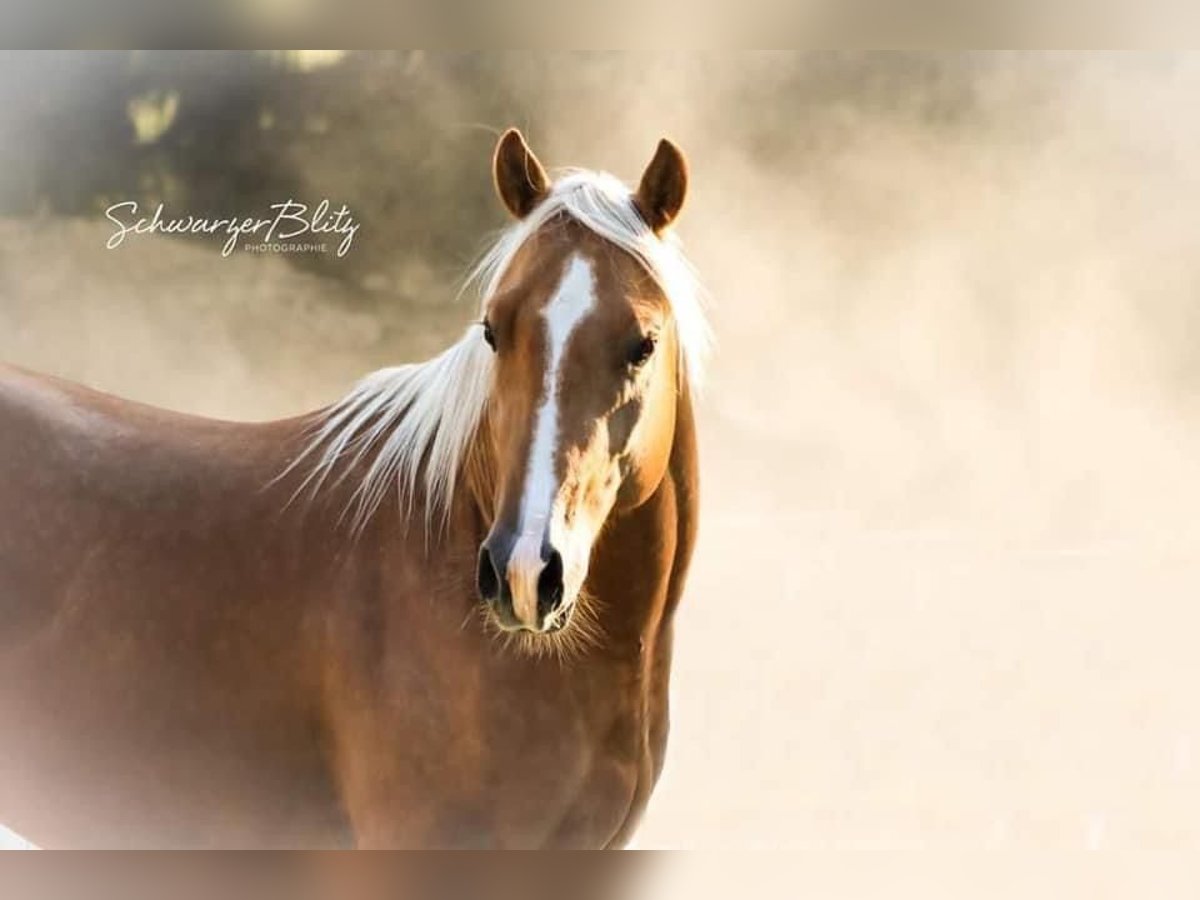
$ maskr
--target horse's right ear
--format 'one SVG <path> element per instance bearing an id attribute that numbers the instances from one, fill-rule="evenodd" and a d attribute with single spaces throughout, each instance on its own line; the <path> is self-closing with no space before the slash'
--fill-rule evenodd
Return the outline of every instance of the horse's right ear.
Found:
<path id="1" fill-rule="evenodd" d="M 528 146 L 519 130 L 510 127 L 501 137 L 496 147 L 493 163 L 493 176 L 497 192 L 507 209 L 518 219 L 523 218 L 550 192 L 550 181 L 543 167 Z"/>

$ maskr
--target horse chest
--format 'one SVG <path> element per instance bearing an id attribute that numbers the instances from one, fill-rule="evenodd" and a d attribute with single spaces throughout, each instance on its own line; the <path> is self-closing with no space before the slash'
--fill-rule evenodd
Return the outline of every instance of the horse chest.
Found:
<path id="1" fill-rule="evenodd" d="M 630 817 L 639 812 L 654 774 L 647 743 L 653 730 L 637 672 L 605 671 L 570 680 L 556 662 L 514 673 L 485 669 L 468 678 L 460 668 L 453 693 L 425 684 L 419 692 L 410 684 L 404 698 L 397 697 L 342 720 L 339 784 L 359 846 L 484 847 L 604 847 L 625 830 Z"/>
<path id="2" fill-rule="evenodd" d="M 584 710 L 572 724 L 565 715 L 559 725 L 539 728 L 529 735 L 529 746 L 546 748 L 530 754 L 530 764 L 520 767 L 521 776 L 513 782 L 513 825 L 519 824 L 523 812 L 531 813 L 526 831 L 528 842 L 542 846 L 595 848 L 606 846 L 621 829 L 633 810 L 645 772 L 647 727 L 638 698 L 633 698 L 619 710 L 605 709 L 598 717 L 595 710 Z"/>
<path id="3" fill-rule="evenodd" d="M 622 843 L 643 810 L 654 782 L 657 770 L 653 749 L 648 746 L 648 734 L 658 726 L 639 717 L 630 716 L 627 720 L 616 723 L 608 736 L 591 747 L 588 764 L 568 808 L 560 819 L 549 843 L 554 845 L 593 848 L 607 846 L 614 842 Z"/>
<path id="4" fill-rule="evenodd" d="M 573 710 L 563 713 L 557 721 L 532 721 L 508 726 L 507 739 L 498 741 L 478 770 L 480 776 L 462 799 L 466 817 L 441 823 L 450 828 L 443 838 L 452 844 L 515 847 L 597 848 L 606 846 L 623 828 L 633 809 L 645 773 L 645 722 L 631 709 L 606 720 L 590 719 L 591 710 Z"/>

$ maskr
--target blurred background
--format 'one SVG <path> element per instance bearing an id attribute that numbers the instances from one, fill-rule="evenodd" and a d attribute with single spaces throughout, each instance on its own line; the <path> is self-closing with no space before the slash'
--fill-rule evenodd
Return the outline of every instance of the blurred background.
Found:
<path id="1" fill-rule="evenodd" d="M 637 840 L 641 847 L 1021 847 L 1038 848 L 1193 847 L 1200 843 L 1200 712 L 1194 699 L 1200 614 L 1200 159 L 1200 56 L 1152 54 L 675 53 L 171 52 L 0 54 L 0 358 L 141 400 L 211 416 L 254 419 L 294 414 L 334 400 L 368 369 L 430 355 L 456 336 L 475 311 L 458 287 L 469 264 L 504 220 L 490 183 L 490 150 L 503 127 L 520 125 L 545 163 L 607 169 L 634 183 L 663 133 L 678 141 L 692 160 L 692 190 L 678 228 L 711 293 L 719 347 L 700 409 L 703 491 L 700 544 L 677 626 L 672 735 L 666 771 Z M 112 251 L 106 208 L 129 199 L 171 215 L 254 216 L 287 199 L 347 205 L 361 226 L 349 254 L 220 253 L 221 238 L 133 235 Z"/>

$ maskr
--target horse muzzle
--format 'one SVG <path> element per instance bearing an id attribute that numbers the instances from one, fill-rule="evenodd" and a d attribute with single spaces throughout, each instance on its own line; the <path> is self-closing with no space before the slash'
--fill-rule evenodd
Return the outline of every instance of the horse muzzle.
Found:
<path id="1" fill-rule="evenodd" d="M 494 531 L 481 546 L 478 559 L 477 584 L 480 596 L 490 607 L 501 627 L 509 631 L 523 630 L 539 633 L 549 633 L 559 630 L 566 624 L 570 611 L 565 605 L 564 570 L 562 554 L 539 536 L 523 535 L 519 538 Z"/>

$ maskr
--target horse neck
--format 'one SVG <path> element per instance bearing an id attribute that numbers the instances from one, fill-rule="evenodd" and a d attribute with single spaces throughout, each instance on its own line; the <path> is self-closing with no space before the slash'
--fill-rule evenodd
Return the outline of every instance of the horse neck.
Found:
<path id="1" fill-rule="evenodd" d="M 636 659 L 656 652 L 658 637 L 669 626 L 679 601 L 696 534 L 696 511 L 698 499 L 698 460 L 693 408 L 689 392 L 684 384 L 679 395 L 671 454 L 667 470 L 656 491 L 641 506 L 611 519 L 602 530 L 592 554 L 592 563 L 585 589 L 593 596 L 602 645 L 596 648 L 597 652 Z"/>
<path id="2" fill-rule="evenodd" d="M 654 643 L 656 636 L 669 627 L 680 598 L 696 537 L 698 494 L 698 457 L 693 405 L 688 385 L 682 382 L 678 398 L 673 442 L 667 471 L 657 490 L 646 503 L 616 521 L 602 533 L 600 551 L 594 558 L 612 565 L 612 571 L 602 572 L 618 595 L 612 604 L 602 603 L 602 608 L 612 607 L 609 620 L 603 623 L 609 632 L 626 640 L 637 640 L 639 651 Z M 630 584 L 636 582 L 641 575 L 644 590 L 629 590 Z"/>

